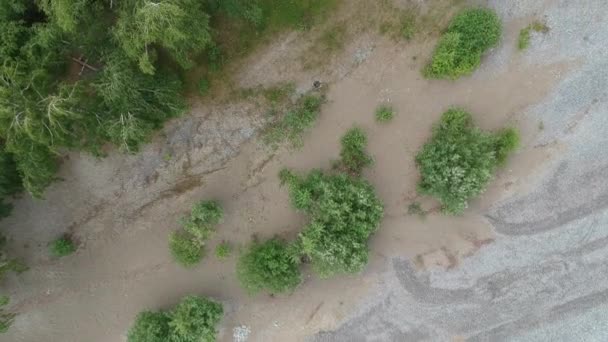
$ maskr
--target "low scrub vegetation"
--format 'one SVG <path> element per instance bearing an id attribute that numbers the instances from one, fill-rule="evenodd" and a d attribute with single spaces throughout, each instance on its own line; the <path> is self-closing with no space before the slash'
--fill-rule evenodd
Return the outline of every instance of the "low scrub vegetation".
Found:
<path id="1" fill-rule="evenodd" d="M 484 189 L 496 168 L 504 162 L 508 156 L 518 145 L 519 140 L 518 133 L 513 129 L 505 129 L 497 133 L 486 133 L 475 127 L 470 114 L 462 109 L 450 109 L 443 114 L 440 121 L 434 128 L 432 137 L 422 148 L 416 156 L 416 162 L 420 172 L 421 178 L 418 184 L 418 192 L 436 197 L 441 202 L 444 211 L 453 214 L 462 213 L 467 207 L 469 199 L 480 194 Z"/>
<path id="2" fill-rule="evenodd" d="M 15 314 L 14 313 L 6 312 L 4 308 L 9 302 L 9 297 L 5 296 L 0 296 L 0 333 L 4 333 L 8 330 L 12 323 L 15 316 Z"/>
<path id="3" fill-rule="evenodd" d="M 387 105 L 381 105 L 376 109 L 375 114 L 376 121 L 381 122 L 388 122 L 392 120 L 395 114 L 395 111 L 391 106 Z"/>
<path id="4" fill-rule="evenodd" d="M 222 318 L 223 314 L 223 308 L 221 304 L 202 297 L 194 296 L 187 296 L 174 308 L 169 311 L 145 311 L 140 313 L 136 318 L 135 322 L 128 332 L 127 339 L 128 342 L 166 342 L 170 341 L 191 342 L 212 342 L 216 340 L 217 330 L 216 326 Z"/>
<path id="5" fill-rule="evenodd" d="M 340 160 L 337 168 L 352 175 L 356 176 L 360 175 L 364 168 L 372 165 L 373 160 L 366 151 L 367 143 L 367 138 L 363 130 L 357 127 L 355 127 L 346 132 L 341 139 L 341 143 Z"/>
<path id="6" fill-rule="evenodd" d="M 226 259 L 230 257 L 232 253 L 232 246 L 229 242 L 225 241 L 222 242 L 216 246 L 215 254 L 218 259 Z"/>
<path id="7" fill-rule="evenodd" d="M 367 242 L 370 235 L 376 231 L 383 216 L 383 205 L 376 195 L 373 186 L 366 181 L 343 174 L 326 174 L 318 170 L 313 171 L 303 178 L 288 170 L 283 170 L 280 174 L 281 182 L 287 185 L 289 189 L 291 202 L 294 207 L 310 215 L 310 221 L 299 235 L 297 244 L 300 248 L 300 252 L 310 259 L 314 269 L 321 277 L 328 277 L 335 274 L 348 273 L 356 273 L 362 271 L 368 260 L 368 251 Z"/>
<path id="8" fill-rule="evenodd" d="M 531 35 L 531 31 L 543 33 L 548 33 L 549 29 L 547 25 L 539 21 L 535 21 L 521 30 L 519 34 L 518 43 L 518 50 L 524 50 L 528 48 L 530 44 Z"/>
<path id="9" fill-rule="evenodd" d="M 76 251 L 76 246 L 73 241 L 67 234 L 53 241 L 50 247 L 51 254 L 56 257 L 61 257 L 69 255 Z"/>
<path id="10" fill-rule="evenodd" d="M 298 100 L 294 107 L 286 111 L 284 115 L 276 120 L 269 128 L 263 136 L 265 143 L 275 148 L 281 143 L 285 141 L 289 141 L 292 147 L 301 147 L 303 144 L 302 134 L 313 126 L 319 114 L 320 109 L 323 102 L 323 96 L 319 94 L 310 94 L 304 96 Z"/>
<path id="11" fill-rule="evenodd" d="M 301 277 L 298 265 L 299 262 L 290 254 L 290 250 L 285 242 L 275 238 L 262 243 L 254 243 L 240 258 L 237 267 L 237 272 L 238 278 L 243 287 L 252 295 L 264 289 L 273 294 L 287 292 L 293 290 L 301 281 Z"/>
<path id="12" fill-rule="evenodd" d="M 175 260 L 182 265 L 188 267 L 198 264 L 202 259 L 204 255 L 204 247 L 206 242 L 214 231 L 214 226 L 221 222 L 223 215 L 223 211 L 220 205 L 214 201 L 201 201 L 193 206 L 190 215 L 181 219 L 180 222 L 182 227 L 181 231 L 172 232 L 169 238 L 169 247 L 172 255 Z"/>
<path id="13" fill-rule="evenodd" d="M 430 62 L 424 69 L 424 75 L 428 78 L 453 79 L 470 74 L 480 65 L 483 54 L 489 49 L 497 45 L 501 34 L 501 23 L 499 18 L 492 10 L 483 8 L 475 8 L 462 10 L 454 17 L 439 41 Z"/>

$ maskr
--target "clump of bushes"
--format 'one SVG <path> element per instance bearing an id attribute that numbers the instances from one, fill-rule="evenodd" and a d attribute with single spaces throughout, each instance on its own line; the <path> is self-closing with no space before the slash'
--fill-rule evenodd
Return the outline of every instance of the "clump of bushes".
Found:
<path id="1" fill-rule="evenodd" d="M 283 170 L 280 174 L 281 182 L 289 187 L 290 198 L 294 207 L 309 214 L 311 219 L 299 236 L 300 252 L 309 258 L 315 271 L 322 277 L 328 277 L 335 274 L 360 272 L 368 262 L 368 253 L 367 242 L 370 235 L 376 231 L 383 216 L 383 205 L 376 195 L 373 186 L 365 180 L 351 177 L 345 174 L 325 174 L 321 171 L 317 170 L 311 172 L 305 177 L 299 176 L 288 170 Z"/>
<path id="2" fill-rule="evenodd" d="M 76 251 L 77 248 L 74 243 L 70 236 L 65 235 L 53 241 L 50 247 L 51 253 L 53 256 L 60 257 L 66 256 L 71 254 Z"/>
<path id="3" fill-rule="evenodd" d="M 393 108 L 391 106 L 387 105 L 381 105 L 381 106 L 377 108 L 375 113 L 376 121 L 381 122 L 387 122 L 393 119 L 395 112 Z"/>
<path id="4" fill-rule="evenodd" d="M 373 162 L 373 160 L 366 151 L 367 142 L 367 138 L 363 130 L 357 127 L 354 127 L 347 131 L 345 135 L 341 139 L 341 145 L 340 160 L 338 164 L 339 168 L 340 169 L 352 175 L 359 176 L 365 167 L 370 166 Z"/>
<path id="5" fill-rule="evenodd" d="M 480 64 L 482 55 L 489 49 L 497 45 L 502 31 L 500 19 L 493 10 L 482 8 L 464 9 L 454 17 L 447 29 L 440 39 L 430 62 L 423 71 L 426 78 L 454 79 L 472 73 Z"/>
<path id="6" fill-rule="evenodd" d="M 531 35 L 531 31 L 546 33 L 549 31 L 549 27 L 545 24 L 539 21 L 535 21 L 521 30 L 519 34 L 518 43 L 518 50 L 524 50 L 528 48 L 530 44 Z"/>
<path id="7" fill-rule="evenodd" d="M 212 342 L 216 340 L 217 331 L 216 327 L 223 315 L 223 308 L 221 304 L 202 297 L 194 296 L 187 296 L 174 308 L 169 311 L 145 311 L 140 313 L 128 333 L 127 342 L 165 342 L 169 341 L 192 342 Z"/>
<path id="8" fill-rule="evenodd" d="M 421 174 L 421 178 L 418 184 L 418 192 L 436 197 L 441 202 L 444 211 L 453 214 L 462 213 L 467 207 L 469 199 L 481 193 L 491 178 L 496 168 L 504 162 L 508 156 L 519 144 L 519 136 L 516 130 L 509 128 L 496 133 L 490 133 L 484 132 L 474 126 L 472 121 L 471 114 L 461 109 L 450 109 L 443 114 L 440 121 L 434 128 L 432 137 L 422 148 L 416 156 L 416 162 Z"/>
<path id="9" fill-rule="evenodd" d="M 298 100 L 294 108 L 290 109 L 267 130 L 263 138 L 264 142 L 269 145 L 276 148 L 281 143 L 285 141 L 289 141 L 293 147 L 301 147 L 303 143 L 302 136 L 305 131 L 311 128 L 318 117 L 323 100 L 323 95 L 312 94 L 305 96 Z"/>
<path id="10" fill-rule="evenodd" d="M 172 256 L 179 263 L 187 267 L 197 264 L 204 257 L 204 247 L 206 242 L 214 231 L 214 226 L 221 222 L 223 215 L 223 211 L 219 203 L 212 201 L 201 201 L 193 206 L 190 215 L 181 219 L 182 230 L 178 232 L 172 232 L 169 239 L 169 245 Z"/>
<path id="11" fill-rule="evenodd" d="M 290 255 L 290 250 L 285 242 L 275 238 L 262 243 L 254 243 L 240 258 L 237 267 L 237 272 L 238 278 L 243 287 L 251 294 L 255 294 L 262 290 L 266 290 L 273 294 L 291 291 L 301 282 L 301 277 L 297 259 Z"/>

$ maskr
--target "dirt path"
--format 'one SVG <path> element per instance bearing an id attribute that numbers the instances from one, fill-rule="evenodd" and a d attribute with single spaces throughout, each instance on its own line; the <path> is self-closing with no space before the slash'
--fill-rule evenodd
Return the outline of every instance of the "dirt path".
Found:
<path id="1" fill-rule="evenodd" d="M 419 72 L 433 43 L 400 44 L 366 35 L 347 48 L 345 56 L 363 46 L 369 47 L 369 57 L 332 82 L 322 114 L 315 128 L 306 137 L 302 150 L 269 152 L 255 140 L 249 140 L 264 123 L 253 104 L 212 108 L 171 124 L 159 138 L 137 157 L 112 155 L 100 162 L 82 155 L 71 155 L 60 173 L 66 181 L 51 188 L 45 201 L 21 200 L 16 204 L 15 215 L 6 221 L 16 254 L 24 256 L 32 269 L 18 277 L 10 277 L 1 288 L 9 294 L 19 315 L 8 333 L 0 337 L 2 341 L 112 342 L 125 340 L 125 334 L 135 315 L 143 309 L 169 307 L 184 295 L 192 293 L 210 296 L 224 302 L 226 313 L 219 340 L 231 341 L 234 326 L 245 325 L 251 328 L 250 341 L 300 341 L 320 330 L 332 329 L 351 314 L 360 301 L 380 281 L 391 257 L 400 256 L 416 260 L 418 267 L 456 267 L 461 260 L 493 240 L 494 234 L 482 216 L 489 204 L 525 186 L 521 178 L 560 149 L 555 146 L 535 147 L 531 143 L 538 132 L 536 123 L 524 122 L 519 115 L 525 107 L 539 102 L 555 84 L 557 75 L 569 67 L 565 64 L 521 67 L 516 56 L 503 70 L 486 70 L 459 82 L 425 81 Z M 375 186 L 386 207 L 386 218 L 371 242 L 371 263 L 363 275 L 322 280 L 310 276 L 291 296 L 248 298 L 238 286 L 234 272 L 235 257 L 222 263 L 211 255 L 216 244 L 225 239 L 240 246 L 250 242 L 252 235 L 294 237 L 306 219 L 289 207 L 286 189 L 280 189 L 277 174 L 283 166 L 305 171 L 314 168 L 327 168 L 338 155 L 340 136 L 353 125 L 360 125 L 368 135 L 374 165 L 365 175 Z M 510 124 L 523 130 L 523 147 L 465 216 L 453 218 L 431 213 L 425 220 L 405 213 L 415 194 L 416 171 L 412 156 L 430 134 L 431 127 L 445 109 L 453 105 L 468 107 L 479 125 L 490 130 Z M 226 219 L 211 242 L 208 257 L 195 269 L 185 270 L 172 262 L 167 249 L 167 234 L 177 227 L 177 220 L 198 199 L 217 199 L 224 205 Z M 61 260 L 49 259 L 45 243 L 65 229 L 71 229 L 82 245 L 76 254 Z M 389 124 L 375 124 L 373 110 L 382 102 L 389 102 L 397 109 L 397 117 Z M 515 25 L 508 27 L 505 39 L 514 39 Z M 435 203 L 422 201 L 427 208 Z"/>

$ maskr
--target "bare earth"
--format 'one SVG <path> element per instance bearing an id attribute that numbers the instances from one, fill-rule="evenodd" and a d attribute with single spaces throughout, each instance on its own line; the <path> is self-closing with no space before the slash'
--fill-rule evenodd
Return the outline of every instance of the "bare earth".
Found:
<path id="1" fill-rule="evenodd" d="M 61 167 L 62 181 L 51 186 L 42 202 L 25 197 L 16 201 L 14 214 L 0 223 L 11 238 L 12 254 L 23 257 L 31 269 L 21 275 L 8 277 L 0 289 L 12 298 L 12 309 L 20 313 L 8 333 L 0 336 L 0 341 L 33 342 L 123 342 L 135 315 L 142 310 L 170 307 L 186 294 L 201 294 L 223 302 L 226 312 L 219 335 L 221 341 L 232 341 L 234 327 L 245 325 L 251 330 L 248 341 L 565 341 L 607 341 L 608 335 L 608 221 L 607 106 L 608 70 L 605 60 L 608 44 L 608 6 L 600 0 L 568 1 L 495 1 L 489 2 L 505 20 L 505 31 L 501 45 L 492 51 L 474 76 L 453 82 L 423 80 L 420 71 L 434 47 L 434 40 L 395 43 L 372 32 L 358 35 L 325 68 L 306 72 L 294 67 L 293 56 L 305 38 L 297 34 L 287 35 L 253 56 L 237 82 L 244 86 L 296 80 L 299 92 L 307 90 L 315 78 L 329 83 L 328 100 L 314 129 L 306 135 L 303 149 L 270 151 L 255 138 L 265 124 L 264 108 L 249 99 L 236 103 L 193 103 L 192 113 L 169 124 L 138 156 L 126 156 L 113 152 L 103 160 L 72 152 Z M 236 256 L 222 263 L 213 256 L 213 248 L 223 239 L 244 247 L 254 235 L 294 237 L 307 219 L 290 208 L 286 189 L 280 188 L 277 173 L 283 166 L 302 171 L 327 167 L 338 156 L 340 135 L 355 124 L 366 130 L 375 164 L 365 173 L 386 205 L 386 216 L 379 231 L 370 242 L 371 260 L 365 274 L 321 280 L 311 275 L 292 295 L 248 297 L 239 287 L 234 274 Z M 450 105 L 469 108 L 478 124 L 487 130 L 512 125 L 522 130 L 522 147 L 462 217 L 448 217 L 434 211 L 424 219 L 407 214 L 407 206 L 416 198 L 429 210 L 437 205 L 430 199 L 416 197 L 415 186 L 418 175 L 412 158 L 430 134 L 432 125 Z M 197 267 L 187 271 L 171 261 L 166 238 L 193 203 L 201 199 L 217 199 L 223 204 L 226 218 L 208 247 L 208 257 Z M 49 257 L 47 243 L 66 231 L 73 233 L 81 246 L 75 255 L 58 260 Z M 531 47 L 523 53 L 516 50 L 518 30 L 536 18 L 547 20 L 549 34 L 533 34 Z M 397 117 L 388 124 L 376 124 L 373 113 L 378 105 L 387 101 L 397 109 Z"/>

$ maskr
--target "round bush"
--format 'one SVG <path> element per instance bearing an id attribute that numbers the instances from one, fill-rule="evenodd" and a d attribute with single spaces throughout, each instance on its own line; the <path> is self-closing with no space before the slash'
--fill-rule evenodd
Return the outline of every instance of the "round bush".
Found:
<path id="1" fill-rule="evenodd" d="M 369 237 L 378 227 L 383 216 L 383 205 L 376 195 L 373 186 L 364 180 L 347 176 L 343 174 L 335 175 L 326 175 L 316 169 L 304 178 L 299 177 L 288 171 L 283 171 L 281 175 L 282 181 L 289 185 L 292 203 L 297 208 L 303 210 L 311 215 L 311 220 L 299 237 L 302 253 L 309 257 L 315 270 L 323 277 L 341 273 L 356 273 L 362 271 L 368 260 L 368 251 L 367 242 Z"/>
<path id="2" fill-rule="evenodd" d="M 171 341 L 188 342 L 214 342 L 216 339 L 216 326 L 221 320 L 223 313 L 222 305 L 213 301 L 201 297 L 193 296 L 187 296 L 171 311 L 169 325 Z"/>
<path id="3" fill-rule="evenodd" d="M 517 132 L 512 129 L 507 129 L 497 134 L 485 133 L 473 126 L 471 115 L 462 109 L 452 109 L 445 112 L 440 121 L 436 126 L 430 141 L 426 143 L 416 157 L 416 162 L 421 174 L 421 179 L 418 184 L 418 192 L 437 197 L 442 204 L 444 211 L 454 214 L 461 213 L 466 208 L 469 199 L 481 193 L 492 176 L 492 173 L 499 164 L 504 162 L 509 153 L 517 147 L 519 141 Z"/>
<path id="4" fill-rule="evenodd" d="M 483 53 L 497 44 L 502 31 L 500 20 L 493 10 L 482 8 L 465 9 L 457 14 L 452 20 L 447 30 L 439 41 L 431 61 L 424 70 L 425 76 L 429 78 L 443 78 L 454 79 L 471 73 L 479 66 Z"/>
<path id="5" fill-rule="evenodd" d="M 295 288 L 301 281 L 301 277 L 297 262 L 290 253 L 288 248 L 285 243 L 277 239 L 272 239 L 260 244 L 254 244 L 249 249 L 239 260 L 237 267 L 237 275 L 242 285 L 249 293 L 254 294 L 262 290 L 267 290 L 272 293 L 279 293 L 289 291 Z"/>
<path id="6" fill-rule="evenodd" d="M 174 260 L 186 267 L 194 266 L 202 260 L 204 254 L 203 249 L 199 241 L 195 238 L 191 236 L 176 232 L 170 234 L 169 247 Z"/>
<path id="7" fill-rule="evenodd" d="M 144 311 L 139 314 L 138 315 L 135 322 L 128 333 L 128 342 L 167 342 L 169 338 L 169 316 L 163 312 Z"/>
<path id="8" fill-rule="evenodd" d="M 52 243 L 51 248 L 51 253 L 57 257 L 61 257 L 69 255 L 76 251 L 76 247 L 73 241 L 67 236 L 63 236 Z"/>

